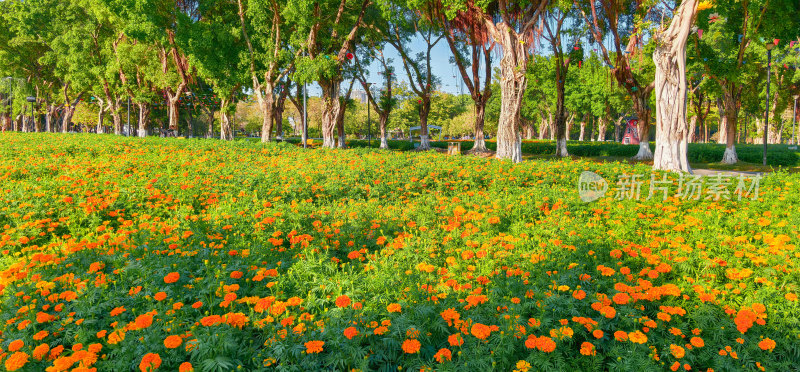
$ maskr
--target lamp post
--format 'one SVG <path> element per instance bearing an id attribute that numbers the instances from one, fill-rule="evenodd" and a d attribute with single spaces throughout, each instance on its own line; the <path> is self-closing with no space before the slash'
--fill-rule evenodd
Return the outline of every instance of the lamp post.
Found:
<path id="1" fill-rule="evenodd" d="M 131 136 L 132 135 L 131 131 L 132 132 L 130 125 L 130 107 L 131 101 L 130 97 L 128 97 L 127 102 L 127 136 Z"/>
<path id="2" fill-rule="evenodd" d="M 766 88 L 765 109 L 765 117 L 763 139 L 763 165 L 766 166 L 767 164 L 767 149 L 769 114 L 769 92 L 770 88 L 771 60 L 771 50 L 774 48 L 775 44 L 773 41 L 768 41 L 765 46 L 767 50 L 767 56 L 768 60 L 767 67 L 767 84 Z"/>
<path id="3" fill-rule="evenodd" d="M 32 130 L 35 126 L 34 107 L 35 100 L 36 102 L 36 97 L 30 96 L 29 95 L 26 99 L 31 105 L 31 120 Z"/>
<path id="4" fill-rule="evenodd" d="M 793 120 L 792 131 L 792 144 L 797 145 L 797 141 L 795 133 L 795 128 L 797 120 L 797 101 L 800 96 L 800 95 L 795 95 L 793 96 L 794 100 L 794 104 L 792 120 Z"/>
<path id="5" fill-rule="evenodd" d="M 372 93 L 371 88 L 373 83 L 366 83 L 367 89 L 368 90 L 367 95 L 367 100 L 366 105 L 367 103 L 368 125 L 368 147 L 371 147 L 371 109 L 370 105 L 369 98 Z"/>

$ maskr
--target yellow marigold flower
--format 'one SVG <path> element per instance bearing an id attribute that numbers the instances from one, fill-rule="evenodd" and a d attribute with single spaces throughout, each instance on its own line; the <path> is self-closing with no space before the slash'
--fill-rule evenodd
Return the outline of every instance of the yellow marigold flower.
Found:
<path id="1" fill-rule="evenodd" d="M 697 11 L 700 11 L 709 9 L 713 7 L 713 4 L 709 1 L 701 1 L 697 6 Z"/>

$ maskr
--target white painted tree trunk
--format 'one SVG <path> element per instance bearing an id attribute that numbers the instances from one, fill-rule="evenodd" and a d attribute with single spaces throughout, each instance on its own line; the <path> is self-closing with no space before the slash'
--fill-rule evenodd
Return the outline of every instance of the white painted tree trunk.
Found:
<path id="1" fill-rule="evenodd" d="M 580 130 L 579 137 L 578 141 L 584 141 L 585 138 L 586 122 L 585 120 L 582 120 L 580 124 Z"/>
<path id="2" fill-rule="evenodd" d="M 556 156 L 559 157 L 568 157 L 569 155 L 567 149 L 567 142 L 566 138 L 562 138 L 557 140 Z"/>
<path id="3" fill-rule="evenodd" d="M 657 32 L 655 37 L 656 43 L 653 59 L 656 68 L 655 77 L 656 111 L 656 148 L 653 169 L 692 173 L 688 160 L 688 126 L 686 120 L 687 95 L 686 74 L 686 59 L 685 55 L 686 43 L 696 11 L 698 0 L 685 0 L 677 9 L 669 27 L 662 32 Z"/>
<path id="4" fill-rule="evenodd" d="M 142 138 L 147 137 L 148 133 L 147 129 L 147 125 L 149 121 L 150 107 L 147 103 L 136 103 L 139 108 L 138 125 L 137 135 Z"/>
<path id="5" fill-rule="evenodd" d="M 690 120 L 688 136 L 688 143 L 692 143 L 696 142 L 696 138 L 695 134 L 697 126 L 697 116 L 693 116 Z"/>
<path id="6" fill-rule="evenodd" d="M 501 159 L 507 159 L 516 162 L 522 162 L 520 123 L 520 111 L 522 100 L 527 83 L 526 72 L 528 53 L 519 36 L 508 24 L 502 23 L 497 25 L 496 40 L 502 47 L 503 56 L 500 63 L 501 108 L 497 132 L 497 147 L 496 158 Z"/>

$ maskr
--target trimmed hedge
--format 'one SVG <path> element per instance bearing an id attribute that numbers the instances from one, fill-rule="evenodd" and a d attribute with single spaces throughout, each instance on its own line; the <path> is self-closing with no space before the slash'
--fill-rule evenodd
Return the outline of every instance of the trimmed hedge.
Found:
<path id="1" fill-rule="evenodd" d="M 639 145 L 628 145 L 612 142 L 584 142 L 570 141 L 567 145 L 568 150 L 571 155 L 586 157 L 608 156 L 617 157 L 632 157 L 636 155 L 639 149 Z M 719 162 L 723 156 L 726 145 L 705 143 L 694 143 L 689 145 L 689 161 L 695 163 L 710 163 Z M 784 145 L 770 145 L 767 152 L 768 164 L 775 166 L 800 166 L 800 152 L 790 150 Z M 527 155 L 555 155 L 554 141 L 523 141 L 522 148 L 523 153 Z M 736 146 L 737 154 L 741 161 L 751 163 L 762 163 L 762 145 L 745 145 L 741 144 Z M 392 150 L 409 151 L 414 149 L 413 144 L 408 141 L 400 140 L 391 140 L 387 142 Z M 347 140 L 349 147 L 368 148 L 366 140 Z M 431 147 L 447 149 L 449 141 L 431 141 Z M 473 141 L 456 141 L 461 143 L 462 152 L 472 149 Z M 496 142 L 487 140 L 486 145 L 491 150 L 496 150 Z M 371 148 L 379 148 L 380 139 L 373 139 Z M 300 140 L 295 138 L 286 140 L 291 143 L 299 144 Z M 653 142 L 650 149 L 654 148 Z"/>

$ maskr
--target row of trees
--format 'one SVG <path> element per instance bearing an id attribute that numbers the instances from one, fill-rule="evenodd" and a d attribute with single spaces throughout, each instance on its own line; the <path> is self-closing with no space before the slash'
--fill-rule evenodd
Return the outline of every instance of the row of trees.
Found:
<path id="1" fill-rule="evenodd" d="M 11 0 L 0 2 L 0 17 L 7 28 L 0 29 L 0 74 L 23 79 L 43 106 L 44 130 L 66 131 L 77 106 L 91 97 L 98 106 L 98 129 L 107 113 L 112 119 L 115 134 L 122 133 L 121 111 L 129 99 L 137 109 L 139 136 L 145 136 L 152 111 L 164 108 L 169 129 L 178 129 L 182 106 L 219 111 L 221 138 L 233 139 L 230 115 L 238 100 L 254 99 L 262 115 L 261 141 L 269 141 L 282 124 L 288 100 L 298 111 L 301 107 L 300 86 L 314 82 L 321 87 L 321 129 L 324 147 L 344 147 L 346 104 L 356 84 L 363 87 L 377 118 L 383 148 L 386 144 L 388 119 L 398 107 L 396 66 L 383 51 L 391 47 L 399 57 L 398 65 L 408 78 L 405 85 L 416 98 L 406 99 L 418 113 L 423 150 L 429 148 L 428 118 L 440 78 L 433 74 L 432 50 L 441 43 L 446 44 L 472 101 L 475 152 L 487 151 L 483 139 L 489 106 L 496 105 L 497 157 L 520 162 L 523 131 L 530 131 L 535 117 L 547 118 L 548 130 L 555 137 L 559 155 L 567 156 L 566 141 L 571 116 L 598 118 L 599 127 L 628 106 L 639 119 L 639 137 L 648 138 L 653 117 L 657 123 L 655 163 L 658 168 L 689 170 L 685 158 L 689 129 L 686 120 L 686 97 L 690 91 L 706 108 L 711 97 L 719 97 L 725 116 L 726 161 L 735 162 L 735 142 L 738 118 L 745 94 L 760 76 L 754 62 L 760 60 L 761 38 L 797 39 L 800 10 L 793 0 L 720 0 L 712 4 L 689 0 L 681 2 L 598 0 L 525 0 L 521 1 L 427 0 Z M 587 89 L 583 99 L 568 96 L 566 86 L 577 78 L 597 87 L 605 76 L 609 82 L 607 90 Z M 786 68 L 773 107 L 779 110 L 791 90 L 796 91 L 796 73 L 790 77 Z M 379 66 L 384 84 L 379 93 L 369 89 L 369 65 Z M 646 159 L 654 157 L 644 140 L 637 158 Z M 686 64 L 687 43 L 691 59 Z"/>

